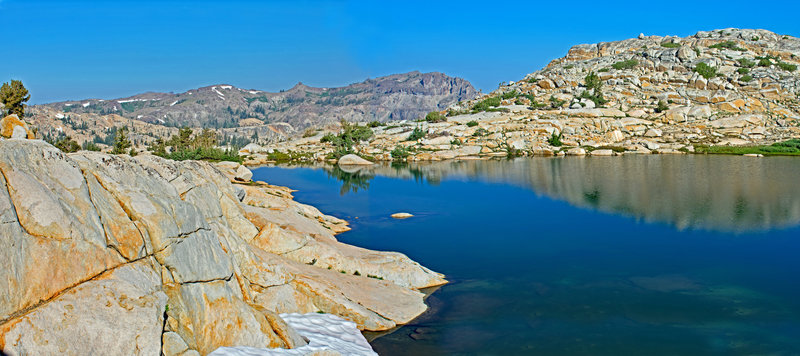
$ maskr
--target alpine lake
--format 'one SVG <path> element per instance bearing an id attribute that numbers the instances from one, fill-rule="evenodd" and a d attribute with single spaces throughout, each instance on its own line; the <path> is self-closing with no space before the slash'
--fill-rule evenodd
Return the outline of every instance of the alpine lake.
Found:
<path id="1" fill-rule="evenodd" d="M 445 275 L 451 283 L 426 291 L 429 310 L 409 324 L 387 332 L 366 334 L 376 352 L 386 355 L 800 355 L 800 159 L 791 157 L 752 157 L 705 155 L 643 155 L 614 157 L 538 157 L 507 160 L 454 161 L 361 167 L 315 166 L 266 166 L 254 169 L 254 180 L 291 187 L 297 200 L 318 207 L 321 211 L 350 221 L 352 230 L 336 236 L 340 241 L 367 248 L 402 252 L 421 264 Z M 400 220 L 389 217 L 396 212 L 410 212 L 414 217 Z"/>

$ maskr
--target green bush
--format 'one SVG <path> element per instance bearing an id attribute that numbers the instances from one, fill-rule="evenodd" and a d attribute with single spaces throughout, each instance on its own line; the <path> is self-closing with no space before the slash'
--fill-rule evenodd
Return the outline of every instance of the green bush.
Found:
<path id="1" fill-rule="evenodd" d="M 488 130 L 487 130 L 483 128 L 478 128 L 473 134 L 472 136 L 477 137 L 487 136 L 489 134 Z"/>
<path id="2" fill-rule="evenodd" d="M 367 127 L 372 128 L 378 127 L 380 126 L 384 126 L 384 124 L 378 121 L 372 121 L 367 124 Z"/>
<path id="3" fill-rule="evenodd" d="M 657 107 L 655 108 L 655 112 L 658 113 L 664 112 L 668 110 L 669 108 L 669 107 L 666 102 L 662 101 L 664 100 L 659 100 L 658 104 L 657 102 Z"/>
<path id="4" fill-rule="evenodd" d="M 662 42 L 661 45 L 662 47 L 671 48 L 677 48 L 681 47 L 681 44 L 672 42 Z"/>
<path id="5" fill-rule="evenodd" d="M 362 126 L 351 124 L 344 120 L 341 120 L 342 131 L 337 135 L 330 133 L 323 136 L 320 141 L 322 143 L 331 143 L 334 147 L 334 151 L 332 157 L 337 159 L 342 156 L 347 154 L 354 153 L 353 146 L 360 142 L 369 140 L 373 135 L 372 129 L 367 126 Z"/>
<path id="6" fill-rule="evenodd" d="M 597 71 L 599 72 L 609 72 L 609 68 L 602 68 Z"/>
<path id="7" fill-rule="evenodd" d="M 562 133 L 557 134 L 553 133 L 550 138 L 548 138 L 547 142 L 552 146 L 559 147 L 563 145 L 562 140 L 561 142 L 562 137 Z"/>
<path id="8" fill-rule="evenodd" d="M 77 152 L 81 148 L 79 144 L 68 136 L 66 136 L 56 142 L 54 146 L 64 152 L 67 153 Z"/>
<path id="9" fill-rule="evenodd" d="M 426 116 L 424 120 L 430 123 L 436 123 L 443 122 L 447 121 L 446 116 L 437 111 L 431 111 L 433 112 L 429 112 Z"/>
<path id="10" fill-rule="evenodd" d="M 566 101 L 557 99 L 554 95 L 551 95 L 549 99 L 552 108 L 559 108 L 563 106 Z"/>
<path id="11" fill-rule="evenodd" d="M 750 70 L 747 68 L 740 68 L 737 70 L 739 74 L 749 74 Z"/>
<path id="12" fill-rule="evenodd" d="M 492 107 L 496 107 L 501 105 L 501 99 L 498 97 L 491 97 L 480 101 L 473 105 L 472 110 L 475 111 L 486 111 Z"/>
<path id="13" fill-rule="evenodd" d="M 746 68 L 753 68 L 756 64 L 757 63 L 753 61 L 746 58 L 741 58 L 737 60 L 737 61 L 741 67 Z"/>
<path id="14" fill-rule="evenodd" d="M 316 135 L 317 130 L 313 128 L 309 127 L 304 132 L 302 136 L 302 138 L 307 138 Z"/>
<path id="15" fill-rule="evenodd" d="M 722 49 L 728 49 L 732 50 L 741 51 L 743 52 L 747 50 L 746 49 L 738 47 L 738 45 L 733 41 L 728 40 L 728 41 L 721 42 L 713 45 L 709 46 L 709 48 Z"/>
<path id="16" fill-rule="evenodd" d="M 515 90 L 511 90 L 513 91 L 507 92 L 502 94 L 501 97 L 504 100 L 511 99 L 516 97 L 519 95 L 517 91 Z"/>
<path id="17" fill-rule="evenodd" d="M 770 58 L 759 58 L 758 66 L 763 67 L 768 67 L 772 65 L 773 64 Z"/>
<path id="18" fill-rule="evenodd" d="M 694 70 L 696 72 L 705 78 L 708 79 L 715 77 L 717 75 L 715 67 L 710 66 L 703 62 L 699 62 L 696 66 Z"/>
<path id="19" fill-rule="evenodd" d="M 468 122 L 465 124 L 469 127 L 471 127 L 478 126 L 478 122 L 473 120 Z"/>
<path id="20" fill-rule="evenodd" d="M 537 102 L 535 97 L 531 94 L 525 94 L 521 96 L 526 98 L 530 101 L 531 105 L 530 104 L 530 109 L 535 109 L 542 108 L 548 105 L 541 103 Z"/>
<path id="21" fill-rule="evenodd" d="M 83 145 L 82 149 L 88 151 L 97 151 L 97 152 L 101 151 L 100 147 L 95 143 L 90 141 L 85 141 L 83 144 Z"/>
<path id="22" fill-rule="evenodd" d="M 411 153 L 411 152 L 408 148 L 401 146 L 397 145 L 390 153 L 392 158 L 397 159 L 406 159 Z"/>
<path id="23" fill-rule="evenodd" d="M 323 143 L 334 142 L 334 140 L 336 140 L 337 135 L 335 135 L 332 133 L 327 133 L 320 139 L 320 143 Z"/>
<path id="24" fill-rule="evenodd" d="M 426 132 L 419 127 L 416 127 L 411 133 L 406 140 L 407 141 L 415 141 L 425 137 L 426 133 Z"/>
<path id="25" fill-rule="evenodd" d="M 612 63 L 612 68 L 619 70 L 631 69 L 635 67 L 635 66 L 639 64 L 637 60 L 633 59 L 629 59 L 629 60 L 620 61 L 613 64 Z"/>
<path id="26" fill-rule="evenodd" d="M 583 91 L 579 97 L 588 99 L 594 102 L 596 107 L 602 107 L 608 101 L 604 99 L 601 89 L 602 87 L 602 82 L 600 78 L 594 72 L 590 72 L 585 78 L 585 83 L 587 90 Z"/>
<path id="27" fill-rule="evenodd" d="M 778 61 L 777 66 L 782 69 L 790 72 L 794 72 L 797 68 L 797 66 L 796 65 L 783 62 L 779 62 Z"/>
<path id="28" fill-rule="evenodd" d="M 740 81 L 745 82 L 749 82 L 753 80 L 753 77 L 750 75 L 745 75 L 740 78 Z"/>
<path id="29" fill-rule="evenodd" d="M 242 162 L 242 159 L 236 151 L 229 149 L 225 150 L 215 147 L 199 147 L 195 149 L 182 150 L 164 154 L 159 154 L 159 156 L 177 161 L 188 160 L 226 161 L 238 162 Z"/>

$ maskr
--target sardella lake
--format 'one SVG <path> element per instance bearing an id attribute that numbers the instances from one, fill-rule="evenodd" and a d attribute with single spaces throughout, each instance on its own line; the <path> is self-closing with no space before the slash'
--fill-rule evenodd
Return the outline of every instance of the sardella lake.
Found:
<path id="1" fill-rule="evenodd" d="M 349 220 L 354 230 L 338 235 L 340 241 L 372 249 L 399 251 L 435 271 L 446 274 L 451 283 L 428 293 L 429 310 L 410 324 L 387 333 L 367 335 L 380 355 L 634 355 L 798 355 L 800 346 L 800 159 L 784 157 L 752 158 L 728 156 L 649 156 L 526 158 L 511 160 L 467 161 L 344 169 L 333 166 L 303 167 L 263 167 L 254 170 L 254 179 L 295 188 L 296 200 L 317 206 L 321 211 Z M 396 212 L 412 212 L 413 218 L 398 221 L 388 216 Z"/>

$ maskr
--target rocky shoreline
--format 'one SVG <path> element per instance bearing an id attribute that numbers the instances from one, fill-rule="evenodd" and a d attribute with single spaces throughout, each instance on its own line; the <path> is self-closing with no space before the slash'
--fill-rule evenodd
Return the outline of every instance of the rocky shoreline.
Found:
<path id="1" fill-rule="evenodd" d="M 5 354 L 91 354 L 99 350 L 109 354 L 176 355 L 207 354 L 223 346 L 244 346 L 258 348 L 298 348 L 308 342 L 280 317 L 281 313 L 329 313 L 356 323 L 359 330 L 385 330 L 410 321 L 427 309 L 418 289 L 447 283 L 443 277 L 398 253 L 371 251 L 337 242 L 334 234 L 349 229 L 346 222 L 294 201 L 290 189 L 251 181 L 247 169 L 234 163 L 176 162 L 149 155 L 129 156 L 87 152 L 65 154 L 43 141 L 19 139 L 0 139 L 0 238 L 0 256 L 6 263 L 0 274 L 0 349 Z"/>
<path id="2" fill-rule="evenodd" d="M 800 63 L 800 39 L 763 30 L 724 29 L 702 32 L 686 37 L 641 35 L 627 40 L 573 46 L 565 57 L 553 60 L 547 67 L 527 75 L 519 81 L 505 83 L 491 93 L 455 104 L 444 110 L 431 113 L 417 121 L 395 121 L 379 123 L 359 123 L 371 127 L 372 135 L 344 148 L 371 161 L 430 161 L 512 156 L 561 155 L 680 154 L 706 147 L 742 147 L 771 144 L 800 137 L 800 78 L 797 68 Z M 324 140 L 325 134 L 341 132 L 334 129 L 266 146 L 250 145 L 239 151 L 249 165 L 287 157 L 312 161 L 326 161 L 337 157 L 342 148 Z"/>

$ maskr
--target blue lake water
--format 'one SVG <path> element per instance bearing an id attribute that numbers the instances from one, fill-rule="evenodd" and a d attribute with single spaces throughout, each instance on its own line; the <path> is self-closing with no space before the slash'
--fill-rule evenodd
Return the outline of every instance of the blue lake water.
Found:
<path id="1" fill-rule="evenodd" d="M 375 350 L 382 355 L 761 355 L 799 355 L 800 347 L 800 158 L 751 158 L 724 156 L 626 156 L 622 157 L 524 158 L 513 160 L 445 162 L 407 166 L 384 166 L 344 170 L 334 167 L 265 167 L 254 170 L 254 179 L 297 189 L 296 200 L 317 206 L 321 211 L 350 221 L 353 230 L 337 236 L 343 242 L 372 249 L 399 251 L 433 270 L 446 274 L 451 283 L 435 290 L 427 299 L 430 309 L 412 323 L 387 333 L 368 335 Z M 405 220 L 390 219 L 389 214 L 406 211 L 416 216 Z"/>

